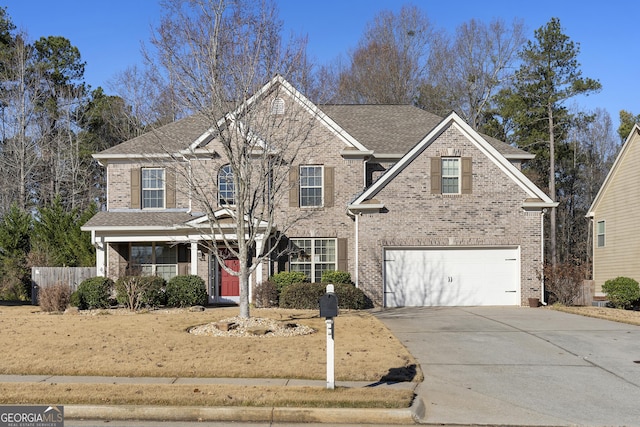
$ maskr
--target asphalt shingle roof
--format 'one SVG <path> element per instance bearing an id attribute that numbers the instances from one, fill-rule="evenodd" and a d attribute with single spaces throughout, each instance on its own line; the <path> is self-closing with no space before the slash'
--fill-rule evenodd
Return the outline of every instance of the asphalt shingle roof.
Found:
<path id="1" fill-rule="evenodd" d="M 328 105 L 320 106 L 321 110 L 368 149 L 380 154 L 395 154 L 404 155 L 444 119 L 442 117 L 410 105 Z M 488 143 L 505 156 L 528 154 L 522 150 L 509 145 L 497 139 L 488 136 L 482 135 Z"/>
<path id="2" fill-rule="evenodd" d="M 194 216 L 187 212 L 153 211 L 105 212 L 99 212 L 82 226 L 87 228 L 104 227 L 143 227 L 147 226 L 151 227 L 164 228 L 184 224 L 203 215 Z"/>
<path id="3" fill-rule="evenodd" d="M 190 144 L 202 135 L 212 124 L 202 115 L 196 114 L 163 126 L 132 139 L 119 144 L 106 150 L 101 151 L 98 155 L 145 155 L 169 153 L 173 153 L 188 148 Z"/>

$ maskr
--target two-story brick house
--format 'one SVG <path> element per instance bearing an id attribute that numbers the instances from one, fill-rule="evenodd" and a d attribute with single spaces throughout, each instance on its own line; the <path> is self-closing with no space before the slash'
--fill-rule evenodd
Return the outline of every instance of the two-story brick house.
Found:
<path id="1" fill-rule="evenodd" d="M 315 105 L 278 75 L 250 102 L 265 102 L 280 114 L 290 108 L 302 106 L 314 124 L 306 136 L 313 146 L 289 168 L 289 187 L 280 202 L 279 217 L 282 221 L 301 212 L 307 212 L 285 230 L 289 251 L 260 265 L 251 276 L 253 285 L 267 279 L 273 273 L 284 270 L 304 271 L 312 281 L 319 281 L 323 270 L 349 270 L 356 285 L 366 292 L 376 304 L 384 306 L 491 305 L 522 305 L 530 297 L 542 297 L 543 212 L 555 204 L 519 171 L 521 162 L 533 158 L 528 153 L 475 132 L 454 113 L 444 119 L 409 105 Z M 224 202 L 234 197 L 225 160 L 210 154 L 219 152 L 207 121 L 196 114 L 94 155 L 107 169 L 107 210 L 99 213 L 82 228 L 91 232 L 97 251 L 97 272 L 115 278 L 133 267 L 168 278 L 177 274 L 199 274 L 209 285 L 210 301 L 238 301 L 237 279 L 218 266 L 205 240 L 212 239 L 207 215 L 177 166 L 216 172 L 218 179 L 211 183 L 211 199 L 221 207 L 213 212 L 225 224 Z M 269 235 L 257 244 L 262 251 L 269 243 Z M 229 236 L 236 232 L 229 221 Z M 233 268 L 235 259 L 224 260 Z"/>

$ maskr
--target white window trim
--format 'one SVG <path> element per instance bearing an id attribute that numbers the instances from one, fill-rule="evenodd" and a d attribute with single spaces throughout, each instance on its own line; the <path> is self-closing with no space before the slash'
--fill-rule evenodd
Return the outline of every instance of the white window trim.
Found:
<path id="1" fill-rule="evenodd" d="M 141 199 L 140 201 L 142 209 L 147 210 L 162 210 L 166 208 L 166 171 L 164 168 L 156 167 L 146 167 L 141 169 L 140 187 L 141 195 L 140 194 Z M 162 207 L 145 207 L 145 199 L 144 195 L 146 190 L 160 190 L 160 188 L 146 188 L 145 185 L 144 172 L 152 170 L 156 170 L 162 171 Z"/>
<path id="2" fill-rule="evenodd" d="M 605 247 L 606 243 L 606 224 L 605 220 L 601 220 L 596 222 L 596 247 Z M 600 229 L 600 224 L 602 224 L 602 232 L 600 232 L 599 227 Z M 600 244 L 600 238 L 602 235 L 602 244 Z"/>
<path id="3" fill-rule="evenodd" d="M 150 275 L 154 276 L 157 275 L 157 266 L 169 266 L 174 267 L 175 276 L 179 275 L 178 268 L 178 254 L 176 249 L 175 256 L 175 263 L 158 263 L 156 257 L 156 246 L 160 245 L 167 246 L 161 243 L 151 242 L 150 246 L 151 248 L 151 263 L 131 264 L 135 267 L 139 268 L 141 273 L 145 267 L 150 268 Z M 148 246 L 143 243 L 135 242 L 131 244 L 129 249 L 130 253 L 130 258 L 132 258 L 132 248 L 135 246 Z"/>
<path id="4" fill-rule="evenodd" d="M 324 207 L 324 193 L 325 189 L 324 174 L 324 165 L 301 165 L 299 168 L 299 207 L 304 208 L 315 209 Z M 303 188 L 319 188 L 316 186 L 302 186 L 302 168 L 320 168 L 320 177 L 321 181 L 320 188 L 321 192 L 320 199 L 320 203 L 316 205 L 304 205 L 302 201 L 303 201 Z"/>
<path id="5" fill-rule="evenodd" d="M 454 157 L 451 156 L 447 157 L 441 157 L 441 193 L 444 195 L 457 195 L 461 194 L 461 180 L 462 182 L 461 170 L 462 166 L 460 157 Z M 445 175 L 445 171 L 444 162 L 450 160 L 455 160 L 457 164 L 457 175 Z M 445 178 L 457 178 L 457 192 L 445 192 L 445 186 L 444 182 Z"/>
<path id="6" fill-rule="evenodd" d="M 218 205 L 221 206 L 235 206 L 236 192 L 235 188 L 235 184 L 233 181 L 233 172 L 230 165 L 226 164 L 221 167 L 218 172 Z M 220 188 L 221 176 L 222 170 L 228 167 L 230 171 L 229 175 L 232 177 L 232 183 L 231 181 L 233 196 L 233 203 L 229 204 L 229 203 L 222 204 L 222 196 Z"/>
<path id="7" fill-rule="evenodd" d="M 338 243 L 336 238 L 311 238 L 306 237 L 302 238 L 291 238 L 290 241 L 301 240 L 309 240 L 311 243 L 310 254 L 308 254 L 310 258 L 309 261 L 305 261 L 303 262 L 290 260 L 289 271 L 300 271 L 298 270 L 292 270 L 292 265 L 310 265 L 310 276 L 309 278 L 311 282 L 315 282 L 316 268 L 317 265 L 324 265 L 333 264 L 333 271 L 336 271 L 338 267 L 338 260 L 339 256 L 338 251 Z M 334 241 L 334 260 L 331 262 L 323 262 L 314 260 L 315 250 L 317 243 L 321 241 Z"/>

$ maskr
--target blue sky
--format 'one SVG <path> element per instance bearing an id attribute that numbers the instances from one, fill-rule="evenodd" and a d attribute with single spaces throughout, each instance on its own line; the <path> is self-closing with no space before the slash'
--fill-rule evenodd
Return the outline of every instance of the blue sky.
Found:
<path id="1" fill-rule="evenodd" d="M 604 108 L 609 112 L 617 126 L 619 110 L 624 109 L 640 115 L 640 98 L 637 87 L 640 80 L 640 33 L 637 29 L 637 20 L 640 15 L 640 2 L 629 0 L 611 0 L 604 2 L 553 0 L 521 0 L 451 1 L 417 0 L 404 2 L 400 0 L 276 0 L 287 31 L 308 35 L 310 55 L 321 63 L 326 63 L 355 47 L 366 25 L 381 10 L 399 10 L 403 4 L 413 4 L 424 10 L 435 27 L 446 29 L 451 35 L 457 26 L 473 18 L 488 22 L 493 18 L 502 18 L 509 23 L 514 18 L 523 18 L 527 31 L 527 37 L 532 39 L 534 30 L 547 23 L 551 17 L 559 17 L 565 33 L 581 46 L 579 59 L 583 76 L 598 79 L 603 85 L 602 92 L 574 101 L 584 109 Z M 102 86 L 108 89 L 108 81 L 119 71 L 140 62 L 140 45 L 148 40 L 151 27 L 158 22 L 161 10 L 157 0 L 6 0 L 0 4 L 6 6 L 9 15 L 18 28 L 27 31 L 32 41 L 42 36 L 57 35 L 66 37 L 78 48 L 87 64 L 85 76 L 87 83 L 94 87 Z"/>

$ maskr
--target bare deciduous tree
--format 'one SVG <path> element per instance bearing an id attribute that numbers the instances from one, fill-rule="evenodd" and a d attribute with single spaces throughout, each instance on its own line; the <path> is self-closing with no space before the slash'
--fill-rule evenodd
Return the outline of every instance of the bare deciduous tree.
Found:
<path id="1" fill-rule="evenodd" d="M 509 28 L 501 19 L 495 19 L 488 24 L 472 19 L 458 27 L 454 39 L 442 33 L 434 37 L 428 62 L 429 68 L 429 79 L 421 89 L 418 104 L 429 111 L 443 115 L 451 111 L 455 111 L 476 130 L 480 129 L 494 96 L 514 75 L 513 65 L 517 58 L 517 54 L 525 40 L 522 21 L 515 20 Z"/>
<path id="2" fill-rule="evenodd" d="M 289 189 L 289 166 L 304 153 L 309 153 L 309 134 L 314 121 L 315 108 L 299 95 L 276 73 L 295 83 L 302 82 L 308 74 L 305 69 L 304 42 L 293 40 L 286 44 L 280 38 L 281 25 L 274 2 L 266 0 L 195 0 L 189 1 L 171 0 L 164 3 L 165 14 L 152 39 L 154 56 L 147 56 L 166 79 L 166 84 L 180 107 L 202 118 L 209 126 L 208 137 L 183 158 L 188 159 L 182 172 L 190 183 L 191 198 L 205 210 L 210 222 L 211 253 L 228 273 L 240 277 L 240 317 L 249 317 L 249 277 L 277 246 L 277 240 L 296 219 L 280 213 L 281 201 Z M 239 260 L 238 272 L 224 264 L 225 258 L 230 256 Z M 280 112 L 277 99 L 286 99 L 286 108 Z M 228 191 L 220 193 L 220 178 Z M 261 91 L 267 81 L 274 83 Z M 267 241 L 271 236 L 276 236 L 276 241 Z"/>
<path id="3" fill-rule="evenodd" d="M 348 103 L 399 104 L 410 104 L 416 99 L 420 85 L 424 83 L 429 42 L 433 33 L 429 19 L 415 6 L 403 6 L 397 15 L 390 11 L 383 11 L 375 17 L 373 23 L 369 25 L 357 47 L 350 55 L 350 64 L 338 73 L 338 89 L 337 100 Z"/>

